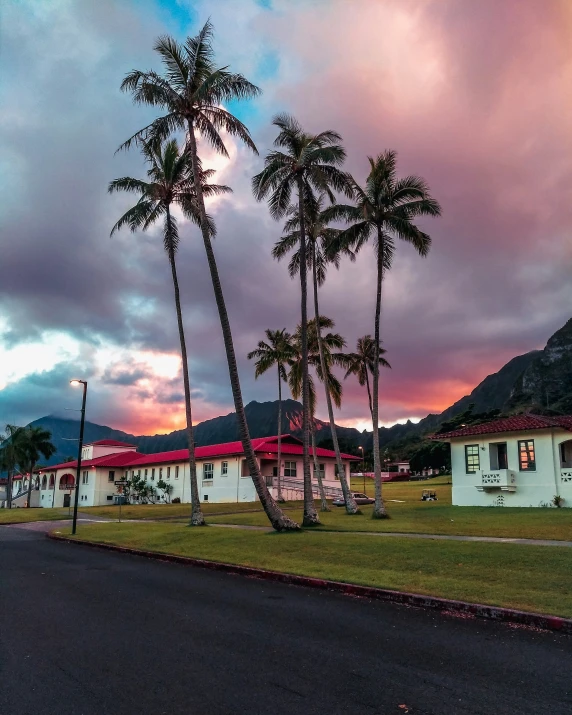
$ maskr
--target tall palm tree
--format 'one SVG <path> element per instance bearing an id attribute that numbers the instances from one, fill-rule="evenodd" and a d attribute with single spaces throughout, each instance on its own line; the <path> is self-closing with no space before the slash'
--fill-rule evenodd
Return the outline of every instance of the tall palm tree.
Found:
<path id="1" fill-rule="evenodd" d="M 7 475 L 6 502 L 7 508 L 12 508 L 12 493 L 13 477 L 16 470 L 17 462 L 15 443 L 22 428 L 11 424 L 5 424 L 5 434 L 0 435 L 0 471 L 6 471 Z"/>
<path id="2" fill-rule="evenodd" d="M 295 354 L 292 344 L 292 336 L 284 329 L 274 331 L 267 328 L 266 332 L 267 342 L 259 341 L 257 348 L 248 354 L 248 359 L 258 358 L 255 364 L 255 379 L 273 367 L 277 367 L 278 379 L 278 426 L 277 459 L 278 463 L 277 474 L 277 498 L 278 502 L 284 502 L 281 485 L 281 446 L 282 424 L 282 383 L 287 381 L 286 367 Z"/>
<path id="3" fill-rule="evenodd" d="M 318 379 L 323 383 L 328 395 L 337 407 L 341 407 L 342 394 L 343 390 L 341 383 L 332 371 L 332 365 L 345 365 L 345 355 L 340 351 L 345 347 L 346 341 L 339 333 L 328 332 L 322 335 L 322 356 L 320 352 L 318 338 L 318 323 L 320 335 L 325 330 L 334 328 L 334 322 L 325 316 L 320 316 L 319 321 L 314 318 L 308 321 L 308 363 L 315 368 Z M 322 482 L 321 474 L 318 464 L 315 439 L 315 415 L 317 398 L 315 385 L 310 372 L 308 376 L 309 394 L 309 408 L 311 423 L 310 433 L 314 458 L 314 468 L 318 483 L 322 504 L 322 511 L 329 511 Z M 298 325 L 293 341 L 293 345 L 296 351 L 296 357 L 291 362 L 291 368 L 288 378 L 289 387 L 293 397 L 299 399 L 302 387 L 301 325 Z M 344 468 L 336 464 L 340 481 L 345 477 Z"/>
<path id="4" fill-rule="evenodd" d="M 314 307 L 314 320 L 320 368 L 323 375 L 327 373 L 321 330 L 318 289 L 325 281 L 328 263 L 332 262 L 338 268 L 341 254 L 332 252 L 330 248 L 338 238 L 341 231 L 330 227 L 324 217 L 325 197 L 322 193 L 305 207 L 305 222 L 308 245 L 307 262 L 312 272 Z M 284 227 L 285 235 L 278 241 L 273 250 L 273 256 L 279 260 L 291 250 L 297 248 L 289 263 L 289 272 L 292 278 L 300 269 L 300 223 L 298 209 L 294 206 L 289 209 L 290 217 Z M 338 472 L 348 514 L 357 514 L 359 510 L 345 476 L 337 435 L 332 403 L 332 395 L 325 381 L 324 384 L 327 407 Z M 354 260 L 354 253 L 346 248 L 345 253 Z M 312 430 L 313 446 L 315 454 L 315 436 Z"/>
<path id="5" fill-rule="evenodd" d="M 374 364 L 376 356 L 375 343 L 370 334 L 357 339 L 356 349 L 356 353 L 349 353 L 346 355 L 347 365 L 347 371 L 344 377 L 345 380 L 351 375 L 355 375 L 360 386 L 367 386 L 368 402 L 371 416 L 373 421 L 373 410 L 369 376 L 374 374 Z M 379 345 L 378 356 L 379 365 L 387 368 L 391 368 L 391 364 L 382 356 L 387 352 Z"/>
<path id="6" fill-rule="evenodd" d="M 32 487 L 33 474 L 41 454 L 45 459 L 49 459 L 57 450 L 51 441 L 52 433 L 40 426 L 28 426 L 20 431 L 16 440 L 15 447 L 18 463 L 22 471 L 30 474 L 28 488 L 27 507 L 30 507 Z"/>
<path id="7" fill-rule="evenodd" d="M 193 175 L 196 179 L 201 173 L 197 144 L 198 135 L 224 157 L 229 155 L 221 135 L 221 131 L 239 139 L 257 154 L 256 147 L 246 126 L 222 106 L 223 102 L 256 97 L 261 91 L 240 74 L 230 72 L 227 67 L 216 67 L 212 44 L 213 30 L 211 23 L 207 22 L 197 36 L 188 38 L 183 46 L 168 35 L 158 38 L 154 49 L 160 56 L 165 70 L 163 75 L 150 71 L 132 70 L 123 80 L 121 90 L 131 92 L 134 102 L 162 108 L 166 113 L 133 135 L 120 148 L 128 148 L 141 138 L 156 142 L 164 141 L 174 130 L 186 132 L 187 142 L 185 151 L 190 157 Z M 213 248 L 211 225 L 206 211 L 201 182 L 196 180 L 196 203 L 199 214 L 201 232 L 206 253 L 222 329 L 239 432 L 247 464 L 259 498 L 275 530 L 296 530 L 300 527 L 283 513 L 271 496 L 261 475 L 249 434 L 229 320 Z"/>
<path id="8" fill-rule="evenodd" d="M 428 186 L 422 178 L 412 175 L 401 179 L 397 178 L 396 163 L 397 155 L 395 151 L 387 150 L 375 158 L 369 157 L 370 171 L 363 188 L 353 179 L 352 184 L 356 205 L 337 205 L 329 208 L 327 216 L 330 220 L 344 219 L 352 225 L 343 233 L 342 243 L 357 252 L 371 239 L 373 239 L 377 270 L 377 282 L 374 341 L 375 354 L 374 361 L 372 406 L 375 494 L 374 518 L 387 518 L 387 514 L 382 496 L 381 479 L 381 465 L 379 447 L 379 371 L 380 321 L 382 284 L 385 273 L 391 266 L 395 248 L 395 240 L 400 239 L 410 243 L 421 256 L 427 256 L 432 238 L 414 224 L 415 219 L 424 216 L 439 216 L 441 212 L 440 204 L 430 195 Z"/>
<path id="9" fill-rule="evenodd" d="M 326 194 L 331 201 L 335 200 L 331 189 L 351 195 L 347 176 L 338 167 L 345 161 L 345 151 L 341 144 L 340 134 L 330 130 L 317 134 L 306 133 L 294 118 L 286 114 L 276 115 L 272 123 L 280 130 L 274 144 L 276 148 L 266 156 L 264 170 L 252 178 L 252 186 L 255 197 L 259 201 L 269 196 L 269 207 L 272 217 L 278 220 L 287 213 L 293 191 L 297 191 L 300 239 L 301 326 L 303 426 L 302 424 L 304 476 L 305 487 L 303 524 L 309 526 L 320 523 L 312 498 L 309 453 L 309 401 L 307 333 L 307 250 L 306 242 L 305 207 L 314 201 L 314 192 Z"/>
<path id="10" fill-rule="evenodd" d="M 139 195 L 138 202 L 120 218 L 111 231 L 111 235 L 127 224 L 133 233 L 139 229 L 146 230 L 158 220 L 163 218 L 163 241 L 170 265 L 173 283 L 182 362 L 185 404 L 186 427 L 189 456 L 191 495 L 191 525 L 205 525 L 200 502 L 196 470 L 195 447 L 192 419 L 189 373 L 186 344 L 183 323 L 176 263 L 176 254 L 179 243 L 178 222 L 172 211 L 174 206 L 180 207 L 187 218 L 197 224 L 201 221 L 196 201 L 197 193 L 189 156 L 180 152 L 176 139 L 166 142 L 162 148 L 141 140 L 140 145 L 148 167 L 148 182 L 124 176 L 109 183 L 109 192 L 128 191 Z M 203 193 L 207 195 L 214 195 L 230 192 L 230 187 L 206 183 L 214 171 L 202 171 L 200 175 Z M 214 222 L 209 217 L 210 232 L 215 234 Z"/>

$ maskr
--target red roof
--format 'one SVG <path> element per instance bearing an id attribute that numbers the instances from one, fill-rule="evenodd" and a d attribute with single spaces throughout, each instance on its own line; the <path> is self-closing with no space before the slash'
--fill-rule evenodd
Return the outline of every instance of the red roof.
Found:
<path id="1" fill-rule="evenodd" d="M 136 447 L 136 445 L 110 439 L 104 439 L 85 445 L 86 446 L 103 446 L 124 447 Z"/>
<path id="2" fill-rule="evenodd" d="M 185 461 L 189 458 L 187 449 L 181 449 L 172 451 L 149 454 L 143 454 L 131 451 L 111 454 L 88 460 L 82 460 L 82 467 L 134 467 L 142 465 L 160 464 Z M 196 459 L 202 459 L 243 454 L 242 442 L 237 441 L 221 444 L 196 447 Z M 267 452 L 273 455 L 277 453 L 277 436 L 272 437 L 251 439 L 255 453 L 261 454 Z M 282 435 L 281 453 L 291 455 L 302 455 L 303 451 L 302 441 L 290 435 Z M 47 472 L 65 468 L 76 468 L 76 460 L 54 465 L 41 470 Z M 334 458 L 336 452 L 318 447 L 316 451 L 318 457 L 325 457 Z M 358 461 L 362 458 L 347 454 L 341 454 L 342 459 Z M 310 454 L 313 454 L 310 447 Z"/>
<path id="3" fill-rule="evenodd" d="M 527 414 L 523 414 L 505 418 L 499 419 L 484 423 L 472 425 L 445 433 L 433 435 L 430 439 L 441 441 L 445 441 L 457 437 L 512 432 L 518 432 L 542 429 L 548 429 L 556 427 L 567 430 L 572 432 L 572 416 L 564 416 L 550 417 L 541 415 Z"/>

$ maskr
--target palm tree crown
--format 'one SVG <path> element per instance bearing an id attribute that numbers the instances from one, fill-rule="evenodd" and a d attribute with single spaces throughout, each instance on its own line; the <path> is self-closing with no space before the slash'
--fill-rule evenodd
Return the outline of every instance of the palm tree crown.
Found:
<path id="1" fill-rule="evenodd" d="M 186 153 L 180 151 L 176 140 L 172 139 L 160 147 L 146 141 L 140 140 L 141 150 L 148 166 L 147 174 L 149 181 L 144 181 L 129 177 L 123 177 L 110 182 L 108 189 L 109 193 L 122 191 L 139 194 L 138 202 L 118 220 L 111 231 L 111 235 L 126 225 L 134 232 L 139 229 L 146 230 L 160 218 L 164 218 L 164 244 L 166 251 L 176 253 L 179 242 L 178 228 L 176 218 L 170 214 L 170 205 L 175 204 L 181 208 L 185 217 L 199 226 L 201 220 L 197 202 L 197 196 L 190 158 Z M 214 170 L 201 171 L 202 190 L 205 196 L 213 196 L 231 192 L 231 187 L 206 183 L 214 174 Z M 216 232 L 214 221 L 208 216 L 209 228 L 212 236 Z"/>
<path id="2" fill-rule="evenodd" d="M 220 154 L 228 156 L 226 147 L 220 135 L 221 131 L 240 139 L 256 153 L 256 147 L 246 126 L 220 104 L 236 99 L 245 99 L 256 97 L 261 90 L 246 79 L 243 75 L 231 72 L 225 67 L 216 67 L 212 44 L 213 32 L 212 24 L 208 21 L 197 36 L 188 38 L 183 46 L 170 36 L 160 36 L 153 49 L 160 55 L 164 68 L 162 75 L 154 71 L 133 70 L 127 74 L 121 85 L 121 90 L 131 92 L 134 103 L 162 107 L 167 113 L 136 133 L 119 148 L 129 148 L 135 140 L 148 139 L 162 143 L 175 131 L 187 131 L 189 125 L 197 129 L 205 140 Z"/>
<path id="3" fill-rule="evenodd" d="M 367 386 L 368 397 L 370 412 L 372 414 L 372 403 L 369 376 L 374 374 L 374 369 L 376 356 L 375 343 L 371 335 L 367 335 L 357 339 L 356 352 L 346 354 L 345 359 L 345 366 L 347 370 L 344 379 L 348 378 L 351 375 L 355 375 L 360 386 Z M 380 344 L 378 354 L 379 365 L 387 368 L 391 368 L 390 364 L 383 356 L 386 352 Z"/>

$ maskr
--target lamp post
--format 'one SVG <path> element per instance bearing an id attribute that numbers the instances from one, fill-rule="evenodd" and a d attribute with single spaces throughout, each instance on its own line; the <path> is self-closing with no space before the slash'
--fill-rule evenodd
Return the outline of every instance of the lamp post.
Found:
<path id="1" fill-rule="evenodd" d="M 363 488 L 363 492 L 365 495 L 365 470 L 364 453 L 362 445 L 357 448 L 361 450 L 362 462 L 362 468 Z"/>
<path id="2" fill-rule="evenodd" d="M 83 385 L 83 395 L 81 412 L 80 433 L 79 438 L 78 455 L 76 473 L 75 495 L 74 502 L 73 518 L 72 529 L 72 535 L 76 535 L 78 503 L 79 495 L 79 489 L 81 466 L 81 459 L 83 443 L 83 439 L 85 415 L 86 398 L 87 390 L 87 381 L 76 379 L 72 379 L 70 384 L 75 386 L 81 384 Z M 54 491 L 55 489 L 55 482 L 54 484 Z"/>

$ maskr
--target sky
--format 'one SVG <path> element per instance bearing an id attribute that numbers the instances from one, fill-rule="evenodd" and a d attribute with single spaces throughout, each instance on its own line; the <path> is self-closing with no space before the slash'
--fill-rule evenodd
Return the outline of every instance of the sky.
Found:
<path id="1" fill-rule="evenodd" d="M 201 158 L 234 193 L 209 205 L 218 227 L 215 250 L 230 316 L 245 402 L 277 399 L 276 376 L 272 373 L 255 380 L 253 365 L 246 358 L 268 327 L 294 329 L 299 320 L 299 286 L 270 254 L 282 228 L 251 195 L 250 182 L 276 137 L 271 117 L 280 112 L 291 112 L 310 133 L 332 128 L 342 135 L 347 157 L 345 168 L 363 184 L 369 157 L 389 148 L 398 151 L 398 173 L 422 175 L 442 206 L 443 216 L 420 224 L 434 239 L 428 258 L 420 258 L 406 243 L 398 246 L 395 263 L 383 286 L 382 337 L 392 369 L 383 371 L 380 387 L 380 420 L 387 425 L 443 410 L 516 355 L 538 348 L 572 315 L 572 3 L 564 0 L 272 0 L 6 0 L 0 11 L 0 423 L 23 424 L 47 414 L 77 415 L 80 394 L 68 385 L 74 376 L 89 380 L 87 419 L 138 434 L 170 431 L 184 426 L 181 367 L 170 270 L 158 227 L 145 233 L 108 235 L 117 218 L 131 205 L 129 197 L 107 194 L 108 181 L 126 175 L 144 178 L 144 165 L 136 151 L 114 154 L 119 144 L 158 115 L 153 109 L 137 106 L 118 87 L 130 69 L 161 69 L 152 43 L 162 33 L 184 40 L 210 18 L 214 25 L 217 62 L 245 75 L 264 90 L 259 98 L 230 107 L 250 128 L 260 156 L 229 140 L 227 161 L 200 144 Z M 195 423 L 233 410 L 222 337 L 202 243 L 196 227 L 182 222 L 178 266 L 188 347 Z M 321 293 L 321 308 L 354 350 L 356 339 L 374 330 L 375 280 L 372 246 L 366 246 L 355 263 L 331 269 Z M 366 394 L 355 380 L 347 379 L 338 424 L 370 429 Z M 317 416 L 327 417 L 323 399 Z"/>

